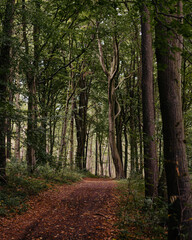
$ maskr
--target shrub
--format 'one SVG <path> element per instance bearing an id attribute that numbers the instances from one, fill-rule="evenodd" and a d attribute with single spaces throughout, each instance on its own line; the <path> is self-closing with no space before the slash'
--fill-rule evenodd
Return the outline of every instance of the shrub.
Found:
<path id="1" fill-rule="evenodd" d="M 120 195 L 119 202 L 119 207 L 117 215 L 118 217 L 119 239 L 156 239 L 154 240 L 166 239 L 166 233 L 167 211 L 167 203 L 160 199 L 156 199 L 154 202 L 150 199 L 145 199 L 144 194 L 144 181 L 140 178 L 137 177 L 133 179 L 125 180 L 119 182 L 118 191 Z"/>

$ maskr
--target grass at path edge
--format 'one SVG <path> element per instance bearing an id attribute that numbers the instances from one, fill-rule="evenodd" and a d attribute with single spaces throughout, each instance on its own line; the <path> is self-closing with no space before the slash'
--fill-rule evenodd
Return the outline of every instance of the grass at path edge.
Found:
<path id="1" fill-rule="evenodd" d="M 27 201 L 31 195 L 35 195 L 52 187 L 57 184 L 71 184 L 79 181 L 86 177 L 93 177 L 95 176 L 86 171 L 73 171 L 69 169 L 60 169 L 60 170 L 53 168 L 48 165 L 38 166 L 33 174 L 29 175 L 27 172 L 27 165 L 20 163 L 9 163 L 7 166 L 7 172 L 8 180 L 6 185 L 0 186 L 0 217 L 6 217 L 13 216 L 16 214 L 20 214 L 28 209 Z"/>

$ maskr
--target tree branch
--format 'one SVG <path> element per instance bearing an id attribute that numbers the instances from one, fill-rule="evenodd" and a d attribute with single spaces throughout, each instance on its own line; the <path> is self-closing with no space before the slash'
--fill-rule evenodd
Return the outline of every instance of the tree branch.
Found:
<path id="1" fill-rule="evenodd" d="M 121 108 L 119 103 L 116 98 L 116 102 L 118 106 L 118 110 L 119 110 L 117 114 L 115 115 L 115 119 L 118 117 L 121 111 Z"/>
<path id="2" fill-rule="evenodd" d="M 98 56 L 103 70 L 107 77 L 109 76 L 109 73 L 105 65 L 104 60 L 104 56 L 102 47 L 101 42 L 98 36 L 98 35 L 97 33 L 98 45 L 99 52 Z"/>
<path id="3" fill-rule="evenodd" d="M 112 61 L 110 74 L 111 78 L 114 78 L 115 74 L 118 72 L 119 66 L 119 53 L 118 44 L 116 36 L 114 36 L 113 39 L 113 61 Z"/>

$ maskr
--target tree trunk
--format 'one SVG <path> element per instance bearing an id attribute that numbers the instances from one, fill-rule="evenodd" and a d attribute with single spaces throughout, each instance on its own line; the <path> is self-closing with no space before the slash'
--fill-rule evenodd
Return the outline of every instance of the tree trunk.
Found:
<path id="1" fill-rule="evenodd" d="M 91 135 L 90 144 L 88 151 L 88 157 L 87 166 L 87 170 L 90 172 L 92 172 L 92 159 L 93 145 L 93 135 Z"/>
<path id="2" fill-rule="evenodd" d="M 87 161 L 88 157 L 87 159 L 88 151 L 89 137 L 90 131 L 90 127 L 86 134 L 86 138 L 85 149 L 85 154 L 83 162 L 83 169 L 86 169 L 87 163 Z"/>
<path id="3" fill-rule="evenodd" d="M 119 115 L 115 118 L 115 122 L 116 136 L 116 142 L 118 151 L 120 156 L 121 162 L 123 162 L 122 144 L 122 137 L 123 125 L 122 114 L 122 110 L 120 109 L 119 109 L 120 107 L 118 102 L 118 105 L 116 101 L 115 106 L 115 115 L 117 115 L 117 114 Z M 120 95 L 119 97 L 122 103 L 122 98 L 121 94 L 118 95 Z M 119 112 L 121 110 L 120 114 Z"/>
<path id="4" fill-rule="evenodd" d="M 102 145 L 100 141 L 99 142 L 99 157 L 101 172 L 101 176 L 105 175 L 104 174 L 103 164 L 102 155 Z"/>
<path id="5" fill-rule="evenodd" d="M 104 56 L 100 39 L 98 37 L 98 41 L 99 55 L 100 63 L 106 76 L 107 76 L 108 82 L 108 106 L 109 114 L 108 112 L 109 128 L 109 141 L 111 149 L 111 153 L 113 161 L 115 167 L 116 175 L 117 178 L 124 178 L 124 176 L 123 165 L 117 148 L 116 139 L 115 132 L 116 134 L 115 127 L 115 117 L 116 119 L 115 112 L 115 75 L 117 74 L 119 66 L 119 53 L 118 44 L 116 36 L 114 36 L 113 39 L 113 59 L 111 63 L 111 67 L 110 71 L 108 71 L 104 62 Z"/>
<path id="6" fill-rule="evenodd" d="M 64 114 L 63 124 L 62 128 L 61 141 L 59 154 L 59 158 L 62 159 L 63 157 L 64 150 L 66 149 L 66 140 L 67 126 L 68 114 L 69 108 L 69 104 L 71 97 L 72 99 L 73 94 L 73 92 L 70 96 L 69 93 L 71 89 L 71 85 L 70 87 L 71 84 L 69 84 L 69 87 L 67 92 L 66 103 Z"/>
<path id="7" fill-rule="evenodd" d="M 160 101 L 163 124 L 164 150 L 164 158 L 168 192 L 169 212 L 168 237 L 169 240 L 176 239 L 185 239 L 192 240 L 192 207 L 191 185 L 189 176 L 187 163 L 184 130 L 182 111 L 181 92 L 181 52 L 175 49 L 181 48 L 182 38 L 178 35 L 176 35 L 159 22 L 156 26 L 156 51 L 158 71 L 158 80 L 160 97 Z M 174 19 L 170 18 L 165 18 L 167 25 Z M 178 6 L 180 7 L 179 14 L 181 14 L 182 5 L 180 0 Z M 164 36 L 164 41 L 162 41 L 162 36 Z M 185 237 L 182 237 L 184 233 Z"/>
<path id="8" fill-rule="evenodd" d="M 95 174 L 97 177 L 98 173 L 98 138 L 96 133 L 95 149 Z"/>
<path id="9" fill-rule="evenodd" d="M 0 118 L 0 182 L 2 183 L 6 183 L 6 169 L 5 171 L 6 165 L 5 143 L 6 112 L 6 104 L 7 90 L 7 86 L 10 74 L 11 56 L 11 41 L 13 25 L 14 3 L 16 2 L 13 0 L 8 0 L 6 1 L 5 14 L 4 19 L 2 23 L 2 30 L 3 38 L 2 36 L 3 42 L 1 43 L 0 50 L 0 105 L 1 109 Z"/>
<path id="10" fill-rule="evenodd" d="M 71 124 L 70 128 L 71 126 L 70 131 L 70 167 L 72 171 L 73 167 L 74 163 L 73 164 L 74 152 L 73 154 L 74 150 L 74 135 L 73 137 L 74 133 L 74 98 L 72 98 L 72 102 L 71 115 L 71 121 L 70 126 Z"/>
<path id="11" fill-rule="evenodd" d="M 35 135 L 36 127 L 35 129 L 36 123 L 36 108 L 35 103 L 36 87 L 35 78 L 33 77 L 28 77 L 28 88 L 29 92 L 28 107 L 28 115 L 27 134 L 27 154 L 26 158 L 27 158 L 28 171 L 29 173 L 33 173 L 36 163 L 36 158 L 35 145 L 36 139 Z"/>
<path id="12" fill-rule="evenodd" d="M 115 106 L 114 94 L 115 92 L 115 87 L 114 78 L 113 80 L 110 76 L 108 79 L 108 94 L 109 112 L 109 141 L 111 149 L 111 152 L 114 164 L 115 165 L 116 175 L 117 178 L 124 178 L 124 174 L 122 162 L 118 151 L 116 143 L 115 130 L 115 114 L 114 110 Z"/>
<path id="13" fill-rule="evenodd" d="M 127 178 L 127 174 L 128 162 L 128 142 L 127 133 L 127 129 L 125 125 L 124 127 L 124 133 L 125 147 L 125 151 L 124 156 L 125 154 L 124 168 L 124 172 L 125 178 Z"/>
<path id="14" fill-rule="evenodd" d="M 77 132 L 76 130 L 77 137 L 77 141 L 76 160 L 76 164 L 77 168 L 82 169 L 86 166 L 86 163 L 84 162 L 85 158 L 85 148 L 87 129 L 87 111 L 88 99 L 91 82 L 91 80 L 88 85 L 87 82 L 87 81 L 84 73 L 82 73 L 79 80 L 79 85 L 80 91 L 78 104 L 78 108 L 75 100 L 75 118 L 76 126 Z"/>
<path id="15" fill-rule="evenodd" d="M 143 130 L 144 152 L 144 160 L 145 182 L 145 197 L 148 198 L 152 198 L 152 199 L 158 195 L 157 187 L 158 185 L 158 169 L 157 154 L 155 136 L 155 115 L 154 102 L 153 79 L 153 60 L 152 39 L 150 23 L 150 18 L 148 8 L 144 5 L 143 5 L 141 25 L 142 37 L 142 93 L 143 115 Z"/>
<path id="16" fill-rule="evenodd" d="M 110 146 L 108 143 L 108 163 L 109 177 L 111 177 L 112 176 L 111 171 L 111 164 L 110 151 Z"/>
<path id="17" fill-rule="evenodd" d="M 20 119 L 18 119 L 16 123 L 16 128 L 15 132 L 16 130 L 15 143 L 15 152 L 14 154 L 16 159 L 19 160 L 20 160 L 20 140 L 21 130 L 21 126 Z M 21 109 L 20 108 L 19 102 L 20 96 L 20 94 L 18 93 L 16 93 L 15 98 L 15 102 L 17 110 Z M 18 88 L 20 87 L 19 84 L 19 80 L 17 76 L 16 79 L 16 83 Z"/>
<path id="18" fill-rule="evenodd" d="M 6 125 L 7 135 L 6 157 L 6 158 L 11 159 L 12 153 L 11 149 L 12 145 L 11 143 L 12 137 L 12 122 L 10 114 L 10 112 L 7 117 Z M 8 82 L 9 82 L 9 86 L 10 86 L 8 90 L 9 96 L 8 95 L 8 100 L 10 105 L 13 105 L 13 94 L 12 90 L 13 78 L 14 77 L 13 74 L 13 69 L 11 69 L 10 72 Z M 11 57 L 12 59 L 12 56 Z"/>
<path id="19" fill-rule="evenodd" d="M 28 171 L 29 173 L 33 173 L 36 163 L 36 158 L 38 146 L 37 145 L 38 140 L 37 137 L 37 101 L 36 96 L 37 74 L 38 70 L 39 54 L 39 33 L 40 33 L 37 21 L 37 19 L 34 19 L 33 28 L 33 63 L 28 62 L 28 67 L 26 70 L 26 74 L 28 89 L 28 113 L 27 134 L 27 153 L 26 157 L 28 166 Z M 23 39 L 25 46 L 25 51 L 28 56 L 30 52 L 29 49 L 30 46 L 27 37 L 27 32 L 26 11 L 26 6 L 25 0 L 22 1 L 23 13 Z M 35 2 L 35 10 L 38 11 L 40 7 L 40 6 L 39 2 Z"/>
<path id="20" fill-rule="evenodd" d="M 135 171 L 135 130 L 134 117 L 133 119 L 134 114 L 132 106 L 130 106 L 130 117 L 129 121 L 130 127 L 129 133 L 130 132 L 129 136 L 130 136 L 129 140 L 130 144 L 130 166 L 131 164 L 130 172 L 132 175 Z"/>

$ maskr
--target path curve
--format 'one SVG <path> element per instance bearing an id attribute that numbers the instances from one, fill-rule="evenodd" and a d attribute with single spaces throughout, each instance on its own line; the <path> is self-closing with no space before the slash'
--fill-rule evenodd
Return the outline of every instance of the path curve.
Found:
<path id="1" fill-rule="evenodd" d="M 115 187 L 116 185 L 114 181 L 101 179 L 86 179 L 71 186 L 64 185 L 55 187 L 57 188 L 43 192 L 37 197 L 32 198 L 30 204 L 30 210 L 23 214 L 10 219 L 4 218 L 0 219 L 0 240 L 51 240 L 55 239 L 66 240 L 88 240 L 86 239 L 97 240 L 114 239 L 116 233 L 114 225 L 115 221 L 116 198 L 114 192 Z"/>

